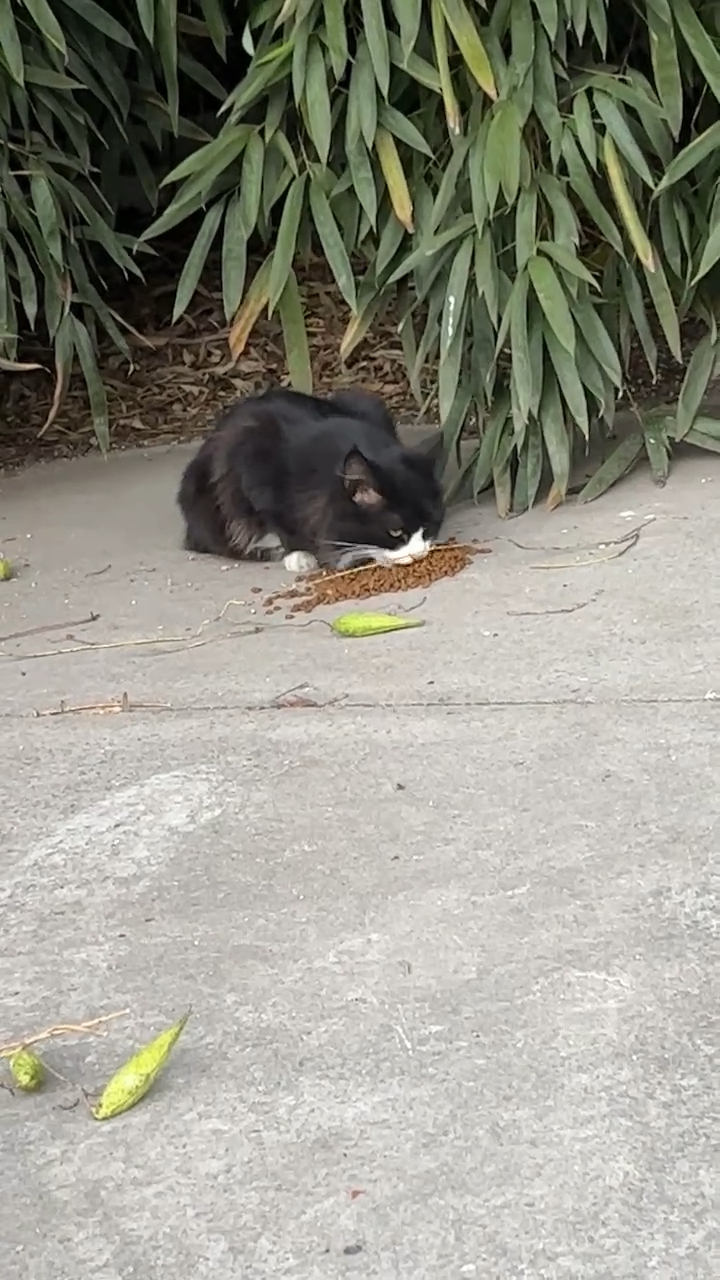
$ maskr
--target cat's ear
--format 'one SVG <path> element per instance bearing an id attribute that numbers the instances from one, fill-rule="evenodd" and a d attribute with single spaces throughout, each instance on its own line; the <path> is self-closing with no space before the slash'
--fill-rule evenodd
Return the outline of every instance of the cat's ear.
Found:
<path id="1" fill-rule="evenodd" d="M 353 501 L 359 505 L 368 509 L 377 509 L 384 505 L 384 500 L 377 488 L 377 483 L 370 465 L 359 450 L 354 449 L 346 456 L 343 466 L 341 475 L 346 491 Z"/>

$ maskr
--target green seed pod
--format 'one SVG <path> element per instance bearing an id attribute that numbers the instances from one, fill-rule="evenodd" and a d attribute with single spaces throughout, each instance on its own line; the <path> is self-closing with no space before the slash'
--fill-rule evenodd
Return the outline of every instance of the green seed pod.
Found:
<path id="1" fill-rule="evenodd" d="M 345 637 L 365 637 L 393 631 L 422 627 L 424 623 L 422 619 L 403 617 L 388 614 L 367 612 L 367 613 L 354 612 L 345 614 L 333 620 L 330 627 L 339 635 Z"/>
<path id="2" fill-rule="evenodd" d="M 92 1109 L 92 1116 L 98 1120 L 107 1120 L 128 1111 L 145 1096 L 161 1072 L 190 1015 L 189 1011 L 182 1018 L 141 1049 L 123 1064 L 106 1085 L 98 1101 Z"/>
<path id="3" fill-rule="evenodd" d="M 23 1048 L 14 1053 L 9 1061 L 10 1070 L 14 1084 L 21 1090 L 27 1092 L 34 1092 L 42 1086 L 45 1078 L 45 1071 L 42 1061 L 32 1052 L 28 1049 Z"/>
<path id="4" fill-rule="evenodd" d="M 0 581 L 6 581 L 12 579 L 14 575 L 13 568 L 10 560 L 3 556 L 0 556 Z"/>

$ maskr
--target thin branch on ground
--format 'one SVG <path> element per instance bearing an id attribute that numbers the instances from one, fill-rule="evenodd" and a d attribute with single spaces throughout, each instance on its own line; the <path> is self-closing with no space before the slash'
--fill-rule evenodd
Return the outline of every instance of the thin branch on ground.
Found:
<path id="1" fill-rule="evenodd" d="M 557 614 L 570 614 L 580 610 L 586 607 L 598 598 L 597 594 L 586 600 L 571 606 L 552 608 L 545 610 L 508 610 L 506 615 L 515 617 L 534 616 L 547 616 Z"/>
<path id="2" fill-rule="evenodd" d="M 41 625 L 0 636 L 0 644 L 17 639 L 25 638 L 35 635 L 57 630 L 72 629 L 93 623 L 101 618 L 99 613 L 91 612 L 88 617 L 77 620 Z"/>
<path id="3" fill-rule="evenodd" d="M 31 1034 L 19 1040 L 0 1045 L 0 1058 L 10 1057 L 19 1050 L 44 1041 L 64 1035 L 93 1034 L 104 1034 L 104 1031 L 97 1032 L 97 1028 L 115 1019 L 128 1015 L 131 1011 L 128 1008 L 78 1023 L 66 1023 L 56 1024 L 40 1032 Z"/>

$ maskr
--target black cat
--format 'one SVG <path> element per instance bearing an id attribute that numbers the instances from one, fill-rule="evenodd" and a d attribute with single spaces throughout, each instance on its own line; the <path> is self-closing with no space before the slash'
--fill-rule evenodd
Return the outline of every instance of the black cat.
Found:
<path id="1" fill-rule="evenodd" d="M 372 559 L 406 563 L 424 555 L 439 532 L 445 509 L 432 455 L 403 447 L 387 408 L 379 397 L 363 391 L 342 391 L 326 399 L 275 388 L 263 394 L 237 402 L 225 411 L 184 472 L 177 498 L 186 523 L 185 547 L 191 551 L 245 559 L 283 559 L 286 569 L 302 573 L 320 564 L 340 567 Z"/>

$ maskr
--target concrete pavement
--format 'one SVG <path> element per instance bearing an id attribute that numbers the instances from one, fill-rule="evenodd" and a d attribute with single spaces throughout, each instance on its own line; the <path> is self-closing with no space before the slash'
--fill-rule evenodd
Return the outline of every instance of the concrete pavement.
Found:
<path id="1" fill-rule="evenodd" d="M 0 1092 L 1 1202 L 4 1280 L 174 1280 L 568 1278 L 704 1277 L 716 1274 L 712 1176 L 714 871 L 720 827 L 720 574 L 720 466 L 700 453 L 681 461 L 662 492 L 641 471 L 594 506 L 499 523 L 489 505 L 452 512 L 450 531 L 487 538 L 492 551 L 456 580 L 435 587 L 420 608 L 424 630 L 346 642 L 322 628 L 263 618 L 258 591 L 287 581 L 282 570 L 188 558 L 172 500 L 186 448 L 53 464 L 0 480 L 0 547 L 20 565 L 17 580 L 0 586 L 3 835 L 0 889 L 0 1035 L 3 1041 L 46 1026 L 128 1008 L 104 1036 L 63 1037 L 46 1050 L 49 1064 L 92 1090 L 128 1053 L 192 1004 L 195 1013 L 160 1084 L 133 1113 L 102 1126 L 90 1120 L 61 1081 L 33 1098 Z M 125 694 L 128 713 L 57 710 L 106 703 Z"/>

